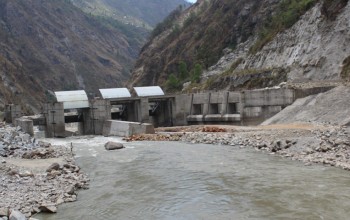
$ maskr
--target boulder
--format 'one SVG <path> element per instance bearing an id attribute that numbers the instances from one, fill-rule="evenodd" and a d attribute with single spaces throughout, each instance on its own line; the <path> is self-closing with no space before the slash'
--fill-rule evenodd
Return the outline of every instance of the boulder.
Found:
<path id="1" fill-rule="evenodd" d="M 19 176 L 22 177 L 32 177 L 35 175 L 31 172 L 29 171 L 26 171 L 19 173 Z"/>
<path id="2" fill-rule="evenodd" d="M 57 207 L 54 205 L 42 205 L 39 207 L 40 211 L 50 213 L 56 213 L 57 211 Z"/>
<path id="3" fill-rule="evenodd" d="M 66 188 L 65 191 L 67 193 L 70 195 L 73 195 L 75 191 L 75 187 L 74 186 L 70 186 Z"/>
<path id="4" fill-rule="evenodd" d="M 26 220 L 26 219 L 25 215 L 20 212 L 16 210 L 12 210 L 14 211 L 11 211 L 11 213 L 9 217 L 9 220 Z"/>
<path id="5" fill-rule="evenodd" d="M 6 216 L 7 217 L 9 213 L 9 212 L 8 208 L 0 208 L 0 217 Z"/>
<path id="6" fill-rule="evenodd" d="M 108 150 L 115 150 L 124 148 L 124 145 L 122 143 L 112 142 L 107 142 L 105 145 L 105 149 Z"/>
<path id="7" fill-rule="evenodd" d="M 52 170 L 59 170 L 60 169 L 60 165 L 57 163 L 53 163 L 46 171 L 50 173 Z"/>

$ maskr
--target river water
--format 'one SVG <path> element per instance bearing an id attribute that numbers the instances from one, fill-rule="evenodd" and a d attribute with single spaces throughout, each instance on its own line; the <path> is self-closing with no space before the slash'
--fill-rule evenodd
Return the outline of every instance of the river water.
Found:
<path id="1" fill-rule="evenodd" d="M 255 151 L 250 148 L 241 149 L 236 147 L 228 146 L 197 144 L 189 144 L 178 142 L 139 142 L 125 143 L 126 149 L 111 152 L 104 150 L 104 144 L 109 140 L 121 141 L 116 138 L 92 137 L 87 139 L 71 138 L 51 141 L 59 143 L 73 144 L 78 163 L 91 179 L 89 190 L 79 191 L 78 201 L 73 203 L 61 205 L 55 215 L 38 215 L 34 217 L 42 220 L 73 219 L 85 220 L 132 219 L 162 219 L 166 220 L 199 219 L 264 219 L 268 220 L 275 219 L 350 219 L 350 173 L 336 168 L 320 166 L 305 166 L 301 163 Z"/>

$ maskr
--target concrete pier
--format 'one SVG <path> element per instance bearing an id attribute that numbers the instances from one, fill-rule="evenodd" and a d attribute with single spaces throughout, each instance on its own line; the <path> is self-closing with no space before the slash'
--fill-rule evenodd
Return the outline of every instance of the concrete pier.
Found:
<path id="1" fill-rule="evenodd" d="M 21 129 L 21 130 L 26 133 L 31 134 L 29 135 L 34 136 L 33 121 L 33 120 L 21 118 L 17 118 L 19 119 L 16 119 L 16 125 L 22 128 Z"/>
<path id="2" fill-rule="evenodd" d="M 83 121 L 79 126 L 79 133 L 85 135 L 102 135 L 104 122 L 111 119 L 111 107 L 110 102 L 109 102 L 105 100 L 92 100 L 90 103 L 90 108 L 82 109 L 81 109 L 83 120 Z"/>
<path id="3" fill-rule="evenodd" d="M 55 137 L 65 137 L 65 127 L 64 108 L 63 103 L 57 102 L 55 103 L 46 103 L 44 106 L 44 113 L 46 120 L 46 126 L 45 133 L 46 137 L 50 138 Z"/>
<path id="4" fill-rule="evenodd" d="M 16 119 L 22 117 L 22 110 L 20 105 L 10 104 L 8 105 L 6 105 L 5 115 L 5 119 L 6 123 L 14 123 L 12 124 L 16 125 Z"/>

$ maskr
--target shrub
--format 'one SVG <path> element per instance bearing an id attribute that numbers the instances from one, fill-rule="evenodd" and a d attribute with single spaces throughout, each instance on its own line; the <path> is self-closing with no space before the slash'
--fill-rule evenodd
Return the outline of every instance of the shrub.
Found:
<path id="1" fill-rule="evenodd" d="M 278 5 L 276 13 L 269 19 L 267 21 L 264 25 L 259 34 L 259 37 L 256 43 L 250 48 L 250 52 L 254 54 L 260 50 L 269 42 L 280 32 L 285 30 L 289 28 L 295 24 L 303 14 L 316 4 L 320 0 L 282 0 Z"/>
<path id="2" fill-rule="evenodd" d="M 194 68 L 191 72 L 191 82 L 194 83 L 198 83 L 200 81 L 200 77 L 202 73 L 202 66 L 200 64 L 196 64 Z"/>
<path id="3" fill-rule="evenodd" d="M 172 91 L 176 91 L 181 89 L 182 87 L 182 85 L 180 81 L 174 74 L 170 74 L 166 82 L 166 86 L 167 90 Z"/>

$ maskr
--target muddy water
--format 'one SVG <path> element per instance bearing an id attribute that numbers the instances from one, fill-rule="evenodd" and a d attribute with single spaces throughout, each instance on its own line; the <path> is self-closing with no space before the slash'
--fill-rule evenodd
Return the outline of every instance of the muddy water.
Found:
<path id="1" fill-rule="evenodd" d="M 235 147 L 198 144 L 194 145 L 174 142 L 148 142 L 126 143 L 126 149 L 113 152 L 105 151 L 103 145 L 108 139 L 97 137 L 86 140 L 78 139 L 55 140 L 69 143 L 73 142 L 78 164 L 88 173 L 91 179 L 91 186 L 89 190 L 79 192 L 78 201 L 60 206 L 57 215 L 40 215 L 35 217 L 42 220 L 63 219 L 163 219 L 167 220 L 188 219 L 297 219 L 350 219 L 350 173 L 339 169 L 321 166 L 304 166 L 300 163 L 269 155 L 249 149 L 240 149 Z"/>

